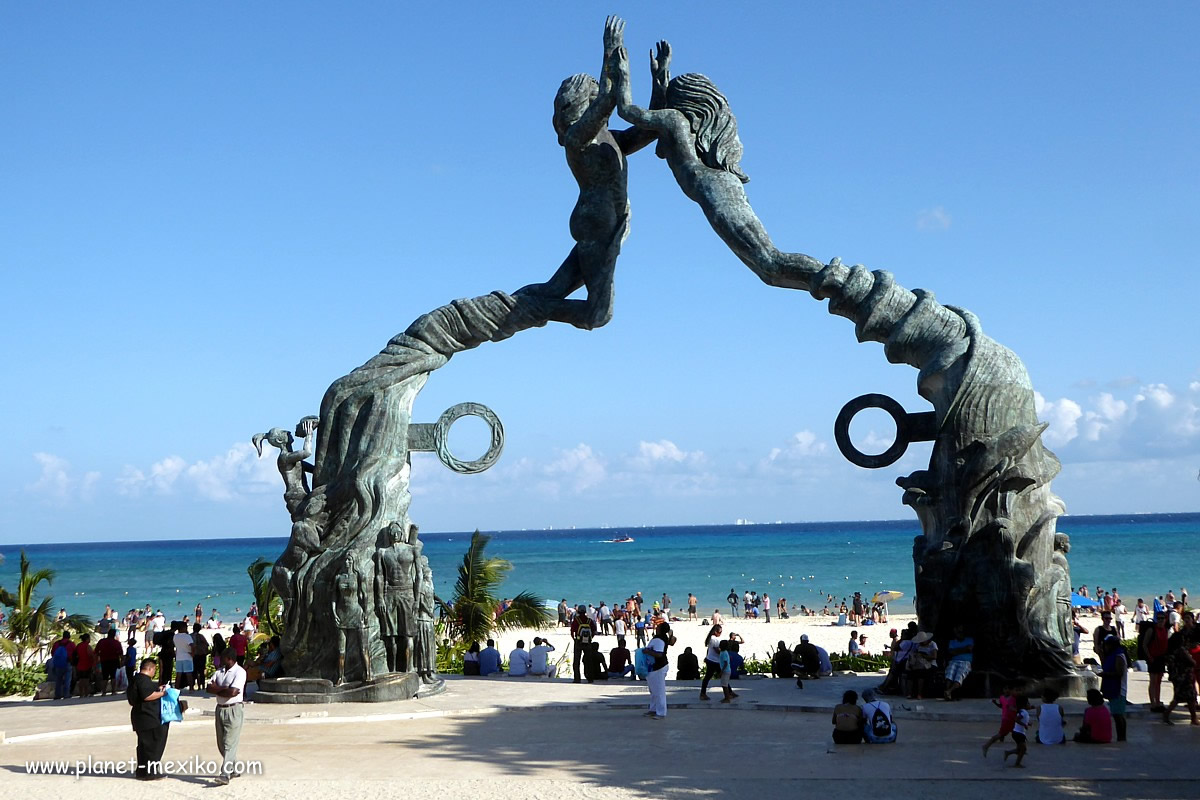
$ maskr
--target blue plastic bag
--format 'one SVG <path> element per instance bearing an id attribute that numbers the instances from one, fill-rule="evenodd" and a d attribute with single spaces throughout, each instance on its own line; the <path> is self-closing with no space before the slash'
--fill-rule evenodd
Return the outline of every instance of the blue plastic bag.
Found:
<path id="1" fill-rule="evenodd" d="M 168 687 L 160 701 L 160 714 L 162 723 L 177 722 L 181 722 L 183 719 L 182 711 L 179 700 L 179 691 L 172 687 Z"/>
<path id="2" fill-rule="evenodd" d="M 649 671 L 649 660 L 640 647 L 634 651 L 634 667 L 636 676 L 640 678 L 646 678 Z"/>

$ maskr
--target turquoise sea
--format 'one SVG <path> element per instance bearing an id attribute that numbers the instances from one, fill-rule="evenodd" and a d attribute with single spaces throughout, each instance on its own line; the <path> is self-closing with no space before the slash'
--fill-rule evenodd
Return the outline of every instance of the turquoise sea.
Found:
<path id="1" fill-rule="evenodd" d="M 703 612 L 721 606 L 730 588 L 754 590 L 820 609 L 824 592 L 840 597 L 886 589 L 902 590 L 907 598 L 892 608 L 905 609 L 913 592 L 911 544 L 920 527 L 915 520 L 896 521 L 801 523 L 493 532 L 488 554 L 508 558 L 515 566 L 502 590 L 509 595 L 529 589 L 552 601 L 613 602 L 639 590 L 649 599 L 667 592 L 679 606 L 691 591 L 698 595 Z M 274 560 L 287 541 L 282 538 L 261 538 L 55 544 L 0 545 L 0 586 L 14 586 L 22 549 L 37 567 L 50 567 L 58 573 L 50 590 L 57 606 L 96 617 L 108 603 L 122 611 L 148 603 L 170 615 L 203 603 L 206 614 L 216 607 L 225 617 L 246 611 L 252 599 L 246 567 L 258 557 Z M 1125 598 L 1158 595 L 1200 583 L 1195 579 L 1200 559 L 1200 513 L 1063 517 L 1058 528 L 1072 536 L 1070 559 L 1073 585 L 1118 587 Z M 471 533 L 422 533 L 440 597 L 450 597 L 457 568 Z M 620 533 L 633 536 L 632 543 L 607 543 Z"/>

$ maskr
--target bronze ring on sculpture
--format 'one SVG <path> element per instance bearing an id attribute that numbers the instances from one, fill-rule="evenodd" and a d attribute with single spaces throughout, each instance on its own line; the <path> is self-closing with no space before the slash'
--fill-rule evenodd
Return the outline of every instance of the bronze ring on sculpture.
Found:
<path id="1" fill-rule="evenodd" d="M 834 430 L 835 440 L 842 455 L 857 466 L 874 469 L 889 466 L 903 456 L 909 444 L 913 442 L 934 440 L 936 433 L 936 412 L 907 413 L 897 401 L 883 394 L 872 393 L 860 396 L 848 402 L 841 410 L 835 422 Z M 895 440 L 887 450 L 880 454 L 872 455 L 861 452 L 852 443 L 849 433 L 850 423 L 856 414 L 867 408 L 879 408 L 891 416 L 896 426 Z"/>
<path id="2" fill-rule="evenodd" d="M 445 411 L 434 425 L 433 436 L 434 451 L 445 466 L 456 472 L 467 474 L 478 473 L 484 471 L 493 465 L 500 456 L 504 441 L 503 427 L 497 415 L 488 407 L 479 403 L 465 402 L 451 407 Z M 481 417 L 489 426 L 491 433 L 491 442 L 488 450 L 478 460 L 466 461 L 457 458 L 450 451 L 448 441 L 449 428 L 460 418 L 468 415 Z"/>

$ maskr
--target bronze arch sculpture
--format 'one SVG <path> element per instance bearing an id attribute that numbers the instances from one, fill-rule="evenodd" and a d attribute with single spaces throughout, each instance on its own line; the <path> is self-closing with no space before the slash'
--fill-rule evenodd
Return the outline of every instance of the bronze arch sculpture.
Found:
<path id="1" fill-rule="evenodd" d="M 1064 506 L 1049 486 L 1061 465 L 1042 441 L 1030 379 L 1019 357 L 984 334 L 978 319 L 966 310 L 940 304 L 929 291 L 904 289 L 888 273 L 778 250 L 746 199 L 735 118 L 723 96 L 703 74 L 669 77 L 670 45 L 661 41 L 651 60 L 653 91 L 648 108 L 633 104 L 621 21 L 610 17 L 604 34 L 604 65 L 599 82 L 578 75 L 564 82 L 555 103 L 554 124 L 581 192 L 570 223 L 577 245 L 548 282 L 450 303 L 420 317 L 372 359 L 330 385 L 321 404 L 310 490 L 287 436 L 266 437 L 279 448 L 293 530 L 271 578 L 286 602 L 285 669 L 293 678 L 266 683 L 261 699 L 288 702 L 395 699 L 435 689 L 432 578 L 409 514 L 409 452 L 434 448 L 433 426 L 411 424 L 412 403 L 430 375 L 457 353 L 555 320 L 590 330 L 611 318 L 613 269 L 628 227 L 624 156 L 654 141 L 685 194 L 699 204 L 716 233 L 751 271 L 770 286 L 802 290 L 829 303 L 829 312 L 854 321 L 857 340 L 881 342 L 888 361 L 918 368 L 917 391 L 934 409 L 907 415 L 891 400 L 900 453 L 909 440 L 934 441 L 929 467 L 897 480 L 923 528 L 913 547 L 919 627 L 942 639 L 959 622 L 967 622 L 975 640 L 975 669 L 1011 680 L 1060 682 L 1077 691 L 1081 680 L 1071 662 L 1069 542 L 1055 527 Z M 347 615 L 361 624 L 353 651 L 329 646 L 338 617 Z M 839 447 L 861 466 L 883 466 L 884 458 L 855 455 L 844 432 L 856 408 L 847 407 L 838 423 Z M 339 613 L 335 589 L 357 581 L 359 609 Z M 634 126 L 622 132 L 607 129 L 612 110 Z M 503 439 L 496 420 L 486 465 L 495 458 Z M 296 434 L 312 434 L 313 423 L 306 417 Z M 463 466 L 443 451 L 443 461 L 454 469 Z M 586 285 L 587 300 L 567 299 Z M 877 396 L 857 405 L 887 404 Z"/>

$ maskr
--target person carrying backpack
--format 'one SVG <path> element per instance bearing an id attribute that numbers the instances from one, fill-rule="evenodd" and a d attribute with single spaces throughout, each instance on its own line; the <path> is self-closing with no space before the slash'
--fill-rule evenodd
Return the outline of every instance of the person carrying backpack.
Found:
<path id="1" fill-rule="evenodd" d="M 864 690 L 862 697 L 864 701 L 863 712 L 865 717 L 864 730 L 864 738 L 867 743 L 895 743 L 897 736 L 897 726 L 892 716 L 891 707 L 887 702 L 877 699 L 876 690 L 871 688 Z"/>
<path id="2" fill-rule="evenodd" d="M 581 659 L 591 648 L 590 646 L 594 637 L 594 631 L 585 606 L 580 605 L 571 623 L 570 631 L 573 644 L 573 683 L 581 683 Z"/>

